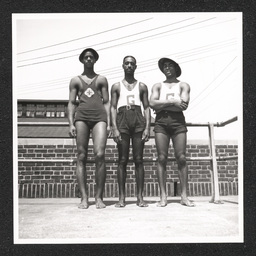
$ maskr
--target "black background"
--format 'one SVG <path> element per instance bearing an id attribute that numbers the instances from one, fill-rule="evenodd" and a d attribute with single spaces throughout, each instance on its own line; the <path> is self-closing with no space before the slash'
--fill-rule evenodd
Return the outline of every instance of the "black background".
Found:
<path id="1" fill-rule="evenodd" d="M 255 151 L 256 138 L 255 133 L 256 129 L 255 120 L 255 103 L 256 99 L 255 88 L 255 77 L 256 69 L 255 65 L 256 55 L 255 29 L 256 25 L 256 3 L 252 0 L 218 1 L 198 0 L 191 1 L 181 0 L 133 1 L 135 0 L 125 1 L 115 0 L 109 1 L 89 0 L 69 0 L 49 0 L 22 0 L 14 2 L 5 0 L 1 0 L 0 5 L 1 23 L 0 58 L 1 62 L 0 73 L 1 80 L 0 89 L 0 118 L 1 122 L 0 129 L 0 144 L 1 148 L 0 177 L 1 198 L 0 211 L 1 222 L 0 229 L 0 249 L 1 255 L 131 255 L 237 255 L 256 255 L 255 236 L 256 217 L 255 198 L 256 194 L 255 187 L 256 156 Z M 245 243 L 219 244 L 181 244 L 66 244 L 54 245 L 32 244 L 13 245 L 13 198 L 12 131 L 12 105 L 17 103 L 12 101 L 12 13 L 85 13 L 87 12 L 93 13 L 102 12 L 243 12 L 243 121 L 244 143 L 244 232 Z"/>

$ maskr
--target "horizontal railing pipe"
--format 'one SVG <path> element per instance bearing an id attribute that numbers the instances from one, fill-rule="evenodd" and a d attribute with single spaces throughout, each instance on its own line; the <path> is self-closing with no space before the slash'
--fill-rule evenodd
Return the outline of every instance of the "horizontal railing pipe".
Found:
<path id="1" fill-rule="evenodd" d="M 67 122 L 18 122 L 18 126 L 67 126 L 70 124 Z"/>
<path id="2" fill-rule="evenodd" d="M 217 123 L 217 127 L 222 127 L 229 124 L 238 120 L 238 117 L 236 117 L 238 116 L 234 117 L 226 121 L 219 123 Z"/>
<path id="3" fill-rule="evenodd" d="M 69 124 L 69 123 L 65 121 L 66 122 L 18 122 L 18 126 L 68 126 Z M 213 125 L 218 127 L 222 127 L 228 124 L 238 120 L 237 116 L 226 121 L 222 122 L 213 123 Z M 187 122 L 186 125 L 188 126 L 199 127 L 197 126 L 204 127 L 202 126 L 208 127 L 209 125 L 209 123 L 207 122 L 199 123 L 195 123 Z M 151 126 L 153 126 L 156 124 L 152 123 L 151 122 Z"/>
<path id="4" fill-rule="evenodd" d="M 46 162 L 66 163 L 64 162 L 71 163 L 75 163 L 78 161 L 75 159 L 34 159 L 36 158 L 30 159 L 20 159 L 22 158 L 18 159 L 18 162 L 31 162 L 37 163 Z M 186 160 L 189 161 L 210 161 L 213 159 L 209 156 L 207 157 L 187 157 Z M 222 156 L 216 157 L 216 160 L 220 160 L 218 161 L 225 160 L 233 160 L 238 159 L 238 156 L 236 155 L 232 156 Z M 143 162 L 156 162 L 157 160 L 157 158 L 145 158 L 144 157 Z M 116 159 L 105 159 L 105 162 L 108 163 L 118 163 L 118 160 Z M 93 159 L 89 159 L 85 162 L 90 163 L 95 163 L 95 160 Z M 177 160 L 173 157 L 169 158 L 168 157 L 168 161 L 175 161 Z M 131 158 L 130 157 L 129 162 L 133 162 L 133 159 Z"/>

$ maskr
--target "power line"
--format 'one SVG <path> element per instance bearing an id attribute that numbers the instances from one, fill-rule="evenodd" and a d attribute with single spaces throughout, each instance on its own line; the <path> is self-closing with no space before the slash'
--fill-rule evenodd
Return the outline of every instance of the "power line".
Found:
<path id="1" fill-rule="evenodd" d="M 199 58 L 194 59 L 186 61 L 180 62 L 180 64 L 182 64 L 186 63 L 200 60 L 214 56 L 221 54 L 227 53 L 227 51 L 225 52 L 221 52 L 217 54 L 210 55 Z M 138 74 L 145 73 L 150 71 L 154 71 L 158 70 L 158 68 L 154 68 L 152 69 L 141 71 L 136 72 L 136 74 Z M 115 79 L 119 77 L 113 77 L 110 79 Z M 152 66 L 156 64 L 151 64 L 153 65 L 149 65 Z M 228 52 L 230 52 L 229 50 Z"/>
<path id="2" fill-rule="evenodd" d="M 47 87 L 51 87 L 50 89 L 37 90 L 33 90 L 33 92 L 43 92 L 51 90 L 51 89 L 54 90 L 57 88 L 55 86 L 53 89 L 52 86 L 53 85 L 46 85 L 48 86 L 44 86 L 44 88 Z M 201 59 L 207 58 L 212 56 L 216 56 L 216 54 L 212 55 L 206 56 L 205 57 L 197 59 L 187 61 L 179 63 L 181 64 L 194 61 L 197 61 Z M 154 68 L 153 69 L 149 69 L 142 71 L 136 72 L 136 74 L 147 73 L 145 72 L 155 71 L 158 69 Z M 118 76 L 113 77 L 109 78 L 107 78 L 112 80 L 114 79 L 118 79 L 124 75 L 122 74 L 121 73 L 121 69 L 120 71 L 120 75 Z M 67 88 L 68 88 L 67 84 L 64 85 L 60 87 L 57 87 L 58 88 L 56 89 L 61 89 L 67 86 Z M 26 91 L 28 91 L 32 88 L 27 88 Z M 24 93 L 20 93 L 23 94 L 28 93 L 26 92 L 22 92 Z M 223 52 L 222 52 L 218 54 L 223 54 Z M 60 84 L 61 84 L 61 82 L 57 83 Z M 151 66 L 154 65 L 153 63 Z"/>
<path id="3" fill-rule="evenodd" d="M 22 85 L 22 88 L 30 87 L 31 85 L 36 86 L 44 85 L 48 84 L 53 85 L 57 83 L 58 84 L 65 81 L 70 80 L 70 77 L 66 77 L 66 78 L 57 79 L 44 82 Z M 196 50 L 206 48 L 210 46 L 215 45 L 215 48 L 219 49 L 219 45 L 231 40 L 226 40 L 224 41 L 218 42 L 213 44 L 209 44 L 204 46 L 202 46 L 185 51 L 171 54 L 165 55 L 167 56 L 190 52 Z M 153 58 L 141 62 L 140 66 L 140 70 L 142 68 L 149 67 L 155 65 L 158 58 Z M 105 76 L 110 75 L 114 72 L 118 72 L 122 71 L 119 66 L 117 67 L 116 67 L 105 69 L 99 71 L 100 74 L 104 74 Z M 185 63 L 187 62 L 180 62 L 180 64 Z M 226 47 L 228 46 L 227 44 Z"/>
<path id="4" fill-rule="evenodd" d="M 50 60 L 43 61 L 39 62 L 32 63 L 30 64 L 26 64 L 18 66 L 16 67 L 23 67 L 33 65 L 40 64 L 48 62 L 56 61 L 59 60 L 73 57 L 78 56 L 76 55 L 78 54 L 74 55 L 58 58 Z M 217 17 L 214 17 L 201 21 L 191 24 L 181 27 L 177 28 L 167 31 L 156 34 L 156 35 L 165 34 L 170 32 L 173 31 L 187 27 L 199 24 L 200 23 L 206 22 L 210 20 L 214 19 Z M 136 39 L 138 40 L 134 40 L 119 44 L 118 44 L 111 46 L 99 49 L 97 50 L 99 51 L 108 49 L 119 46 L 127 44 L 131 42 L 135 42 L 141 40 L 141 39 Z M 142 38 L 143 39 L 147 38 L 151 38 L 153 36 L 149 36 Z"/>
<path id="5" fill-rule="evenodd" d="M 227 64 L 218 75 L 214 78 L 210 84 L 199 93 L 193 101 L 191 101 L 191 103 L 195 102 L 197 98 L 198 100 L 199 96 L 201 96 L 203 92 L 205 92 L 221 75 L 233 62 L 236 58 L 237 56 L 233 59 L 232 60 L 232 61 Z M 187 110 L 189 110 L 188 112 L 200 103 L 199 101 L 199 103 L 192 106 L 190 106 L 192 107 Z"/>
<path id="6" fill-rule="evenodd" d="M 195 18 L 193 17 L 190 18 L 176 22 L 151 29 L 136 33 L 128 35 L 126 35 L 122 37 L 118 38 L 103 42 L 96 44 L 94 44 L 94 47 L 99 45 L 116 41 L 129 37 L 138 35 L 150 32 L 151 31 L 157 30 L 165 27 L 169 26 L 186 21 Z M 83 47 L 84 48 L 79 48 L 62 52 L 48 55 L 37 57 L 32 58 L 18 61 L 18 62 L 22 62 L 36 59 L 43 58 L 51 56 L 53 56 L 70 52 L 80 50 L 85 48 Z"/>
<path id="7" fill-rule="evenodd" d="M 226 79 L 230 77 L 232 73 L 233 73 L 237 70 L 236 68 L 230 72 L 217 86 L 212 89 L 200 103 L 204 100 L 207 99 L 208 96 L 222 84 Z M 204 112 L 205 111 L 211 106 L 215 103 L 217 103 L 215 102 L 217 101 L 213 102 L 213 104 L 209 105 L 200 112 L 198 113 L 197 111 L 197 115 L 192 116 L 191 119 L 192 119 L 196 116 Z"/>
<path id="8" fill-rule="evenodd" d="M 202 54 L 204 54 L 211 51 L 216 51 L 226 47 L 228 47 L 235 44 L 236 43 L 231 43 L 224 45 L 215 47 L 212 49 L 206 49 L 195 52 L 196 53 L 186 54 L 188 55 L 181 58 L 179 59 L 186 58 L 197 55 Z M 155 58 L 150 61 L 151 60 L 146 61 L 149 63 L 145 63 L 140 65 L 140 69 L 146 68 L 155 65 L 157 65 L 157 62 L 159 58 Z M 121 69 L 119 67 L 117 71 L 117 69 L 111 70 L 104 74 L 105 76 L 110 75 L 115 72 L 117 72 Z M 175 54 L 170 54 L 166 55 L 167 57 L 173 55 L 174 55 L 178 56 L 174 53 Z M 185 62 L 180 62 L 180 64 L 184 63 Z M 103 71 L 99 72 L 102 73 L 102 72 Z"/>
<path id="9" fill-rule="evenodd" d="M 207 52 L 216 50 L 227 47 L 227 46 L 231 46 L 236 44 L 236 42 L 231 42 L 223 44 L 222 44 L 218 46 L 215 46 L 209 47 L 206 49 L 192 51 L 188 53 L 185 53 L 178 55 L 175 56 L 180 59 L 190 57 L 188 56 L 192 56 L 196 54 L 201 54 Z"/>
<path id="10" fill-rule="evenodd" d="M 229 22 L 237 19 L 234 18 L 232 19 L 223 21 L 214 23 L 215 24 L 210 24 L 195 28 L 194 28 L 187 30 L 174 33 L 172 35 L 178 34 L 190 31 L 201 29 L 206 27 L 215 26 L 219 24 L 220 24 L 224 23 Z M 152 38 L 152 40 L 165 37 L 169 36 L 170 35 L 158 36 L 153 36 L 155 35 L 151 36 L 156 38 Z M 147 41 L 147 39 L 141 39 L 140 42 Z M 129 43 L 129 44 L 133 44 L 131 43 L 133 42 Z"/>
<path id="11" fill-rule="evenodd" d="M 129 26 L 143 22 L 144 22 L 148 20 L 153 19 L 152 17 L 150 18 L 149 18 L 136 22 L 125 25 L 118 27 L 107 30 L 93 34 L 86 36 L 74 39 L 59 43 L 43 47 L 30 50 L 26 51 L 24 51 L 16 54 L 22 54 L 43 49 L 52 47 L 68 43 L 79 40 L 90 37 L 98 35 L 112 31 Z"/>
<path id="12" fill-rule="evenodd" d="M 208 92 L 206 96 L 205 96 L 203 100 L 200 101 L 200 103 L 206 100 L 208 96 L 220 86 L 225 80 L 231 76 L 231 74 L 235 72 L 237 68 L 236 68 L 230 72 L 219 84 L 210 91 Z"/>

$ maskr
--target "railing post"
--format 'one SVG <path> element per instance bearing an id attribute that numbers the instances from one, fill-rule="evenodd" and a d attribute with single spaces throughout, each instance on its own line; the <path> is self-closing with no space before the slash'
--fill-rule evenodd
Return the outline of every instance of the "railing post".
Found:
<path id="1" fill-rule="evenodd" d="M 217 204 L 222 203 L 220 200 L 219 194 L 218 177 L 217 164 L 215 147 L 214 138 L 214 125 L 211 123 L 209 123 L 208 130 L 209 128 L 209 133 L 210 151 L 211 157 L 212 175 L 212 197 L 210 201 L 211 203 L 215 203 Z"/>

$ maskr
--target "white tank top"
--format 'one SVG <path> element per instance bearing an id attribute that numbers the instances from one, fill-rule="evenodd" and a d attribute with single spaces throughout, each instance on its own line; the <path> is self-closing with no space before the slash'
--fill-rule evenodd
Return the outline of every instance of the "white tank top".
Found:
<path id="1" fill-rule="evenodd" d="M 118 101 L 117 109 L 120 107 L 128 105 L 136 105 L 140 106 L 141 104 L 139 86 L 139 81 L 137 81 L 137 82 L 133 89 L 130 91 L 126 88 L 122 81 L 120 81 L 120 93 Z"/>
<path id="2" fill-rule="evenodd" d="M 161 83 L 161 88 L 160 93 L 159 100 L 163 100 L 175 98 L 176 99 L 180 99 L 180 82 L 179 82 L 177 83 L 176 83 L 169 89 L 166 83 Z M 162 111 L 161 110 L 171 111 L 173 110 L 168 107 L 166 107 L 162 109 L 157 111 L 158 112 Z"/>
<path id="3" fill-rule="evenodd" d="M 177 82 L 179 83 L 176 83 L 169 89 L 167 85 L 165 84 L 167 83 L 161 83 L 161 87 L 159 100 L 164 100 L 173 98 L 178 99 L 180 99 L 180 91 L 181 93 L 180 87 L 180 83 L 182 82 Z"/>

